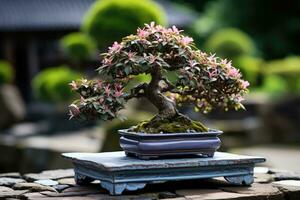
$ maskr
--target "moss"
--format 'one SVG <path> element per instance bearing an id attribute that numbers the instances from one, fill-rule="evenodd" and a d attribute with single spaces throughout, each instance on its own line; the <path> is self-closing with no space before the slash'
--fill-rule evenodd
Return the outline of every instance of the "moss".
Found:
<path id="1" fill-rule="evenodd" d="M 178 116 L 171 119 L 162 119 L 156 116 L 151 119 L 152 120 L 140 122 L 139 124 L 131 128 L 133 131 L 137 132 L 152 133 L 150 134 L 161 133 L 178 133 L 199 132 L 207 132 L 208 130 L 203 124 L 197 121 L 190 120 L 182 115 L 178 115 Z"/>

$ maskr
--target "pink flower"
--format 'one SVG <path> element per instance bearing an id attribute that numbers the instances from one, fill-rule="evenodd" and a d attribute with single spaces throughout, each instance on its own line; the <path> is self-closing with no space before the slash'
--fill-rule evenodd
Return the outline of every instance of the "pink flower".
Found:
<path id="1" fill-rule="evenodd" d="M 115 90 L 114 97 L 118 98 L 119 97 L 123 95 L 123 89 L 121 84 L 117 83 L 115 83 Z"/>
<path id="2" fill-rule="evenodd" d="M 183 37 L 180 42 L 184 45 L 188 45 L 189 44 L 194 41 L 193 40 L 193 39 L 189 37 Z"/>
<path id="3" fill-rule="evenodd" d="M 72 81 L 72 82 L 68 84 L 71 86 L 71 90 L 77 90 L 78 88 L 78 87 L 75 81 Z"/>
<path id="4" fill-rule="evenodd" d="M 143 29 L 138 28 L 137 33 L 140 38 L 144 38 L 148 36 L 148 32 Z"/>
<path id="5" fill-rule="evenodd" d="M 137 53 L 134 53 L 130 51 L 130 53 L 129 51 L 127 55 L 129 60 L 133 61 L 133 59 L 136 54 Z"/>
<path id="6" fill-rule="evenodd" d="M 239 78 L 240 76 L 239 70 L 235 69 L 237 68 L 232 67 L 228 69 L 227 75 L 232 78 Z"/>
<path id="7" fill-rule="evenodd" d="M 112 58 L 104 58 L 102 62 L 102 64 L 107 65 L 111 65 L 112 63 Z"/>
<path id="8" fill-rule="evenodd" d="M 122 46 L 122 45 L 115 41 L 112 46 L 113 47 L 109 47 L 109 53 L 118 52 L 121 50 Z"/>
<path id="9" fill-rule="evenodd" d="M 171 31 L 172 29 L 173 34 L 174 33 L 178 34 L 183 31 L 181 30 L 180 30 L 174 25 L 173 25 Z"/>
<path id="10" fill-rule="evenodd" d="M 222 67 L 226 67 L 228 62 L 227 59 L 222 59 L 220 63 L 220 64 Z"/>
<path id="11" fill-rule="evenodd" d="M 241 86 L 244 90 L 245 89 L 251 84 L 247 81 L 241 80 Z"/>
<path id="12" fill-rule="evenodd" d="M 110 94 L 110 90 L 111 92 L 110 87 L 109 85 L 108 85 L 104 87 L 105 92 L 108 97 Z"/>
<path id="13" fill-rule="evenodd" d="M 122 89 L 118 91 L 116 90 L 114 94 L 114 97 L 118 98 L 119 97 L 123 95 L 123 89 Z"/>
<path id="14" fill-rule="evenodd" d="M 236 97 L 236 101 L 239 103 L 243 101 L 245 99 L 241 96 L 239 95 L 237 96 Z"/>

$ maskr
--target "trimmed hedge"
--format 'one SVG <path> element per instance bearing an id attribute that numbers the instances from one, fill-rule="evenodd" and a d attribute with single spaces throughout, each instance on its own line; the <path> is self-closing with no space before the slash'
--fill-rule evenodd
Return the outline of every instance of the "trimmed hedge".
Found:
<path id="1" fill-rule="evenodd" d="M 124 36 L 132 34 L 139 27 L 144 25 L 144 23 L 150 23 L 151 21 L 155 21 L 158 24 L 166 25 L 166 15 L 164 11 L 158 4 L 151 0 L 101 0 L 95 2 L 87 13 L 83 21 L 82 30 L 93 38 L 96 42 L 99 48 L 103 48 L 107 45 L 119 40 Z"/>
<path id="2" fill-rule="evenodd" d="M 85 34 L 79 32 L 77 33 L 71 33 L 65 36 L 61 39 L 61 45 L 64 50 L 70 59 L 76 62 L 84 60 L 86 60 L 91 57 L 91 55 L 95 52 L 96 48 L 95 44 L 94 43 L 90 37 Z"/>
<path id="3" fill-rule="evenodd" d="M 233 59 L 240 56 L 247 55 L 252 55 L 255 51 L 255 46 L 250 37 L 249 36 L 238 29 L 232 28 L 226 28 L 218 31 L 211 35 L 206 42 L 205 45 L 206 50 L 212 53 L 215 53 L 220 56 L 220 57 Z"/>
<path id="4" fill-rule="evenodd" d="M 263 59 L 255 57 L 249 56 L 240 56 L 234 60 L 234 66 L 235 66 L 240 69 L 244 78 L 250 82 L 250 86 L 257 86 L 258 77 L 264 67 L 265 63 L 265 62 Z"/>
<path id="5" fill-rule="evenodd" d="M 68 84 L 73 80 L 80 78 L 82 76 L 79 73 L 70 69 L 66 66 L 57 66 L 59 67 L 54 67 L 46 69 L 42 71 L 33 79 L 32 84 L 34 92 L 37 98 L 44 101 L 53 102 L 66 102 L 70 101 L 74 97 L 74 93 L 72 93 L 69 85 Z"/>

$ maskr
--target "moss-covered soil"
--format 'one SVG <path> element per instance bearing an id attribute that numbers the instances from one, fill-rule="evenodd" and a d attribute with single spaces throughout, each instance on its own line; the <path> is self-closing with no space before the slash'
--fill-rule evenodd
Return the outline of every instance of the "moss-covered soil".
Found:
<path id="1" fill-rule="evenodd" d="M 140 132 L 152 134 L 159 133 L 180 133 L 201 132 L 206 132 L 209 130 L 203 124 L 197 121 L 193 121 L 182 115 L 179 115 L 171 119 L 162 119 L 156 116 L 151 119 L 152 120 L 144 121 L 131 128 L 133 132 Z"/>

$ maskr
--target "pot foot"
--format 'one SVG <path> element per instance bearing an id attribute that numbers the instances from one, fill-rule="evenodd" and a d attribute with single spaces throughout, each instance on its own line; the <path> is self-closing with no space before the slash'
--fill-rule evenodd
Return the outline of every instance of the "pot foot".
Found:
<path id="1" fill-rule="evenodd" d="M 237 185 L 251 185 L 253 183 L 254 179 L 253 174 L 247 174 L 249 175 L 235 176 L 230 176 L 224 177 L 227 182 Z"/>
<path id="2" fill-rule="evenodd" d="M 76 172 L 75 173 L 75 177 L 74 175 L 75 183 L 78 185 L 86 185 L 92 182 L 93 181 L 95 180 L 91 178 Z"/>
<path id="3" fill-rule="evenodd" d="M 120 195 L 122 194 L 124 190 L 131 191 L 133 191 L 144 188 L 146 185 L 146 183 L 117 183 L 119 184 L 109 182 L 107 181 L 101 181 L 100 183 L 102 187 L 108 190 L 111 196 L 112 195 Z"/>

